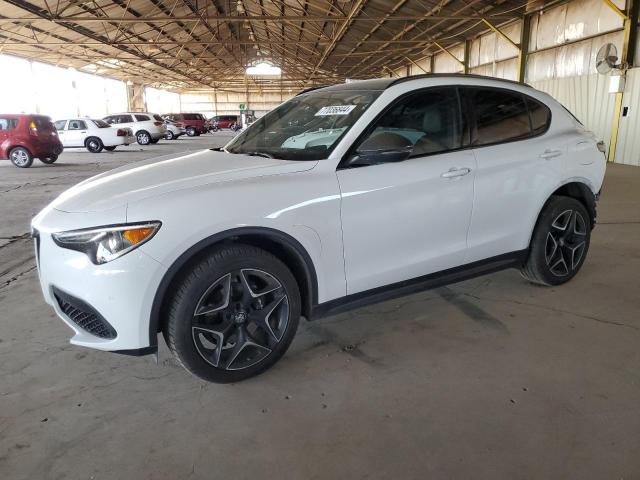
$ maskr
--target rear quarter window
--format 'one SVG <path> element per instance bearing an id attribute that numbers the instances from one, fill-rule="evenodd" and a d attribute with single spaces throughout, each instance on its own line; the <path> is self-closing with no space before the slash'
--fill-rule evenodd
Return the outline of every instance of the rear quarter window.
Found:
<path id="1" fill-rule="evenodd" d="M 537 135 L 545 132 L 548 128 L 551 121 L 551 113 L 549 108 L 545 105 L 529 97 L 526 97 L 527 106 L 529 110 L 531 120 L 532 132 L 533 135 Z"/>
<path id="2" fill-rule="evenodd" d="M 18 119 L 14 118 L 12 118 L 0 117 L 0 130 L 13 130 L 17 127 Z"/>

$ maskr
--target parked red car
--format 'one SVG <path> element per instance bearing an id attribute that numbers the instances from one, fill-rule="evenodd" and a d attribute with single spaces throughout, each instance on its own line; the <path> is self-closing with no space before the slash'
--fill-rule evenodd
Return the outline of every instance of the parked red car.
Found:
<path id="1" fill-rule="evenodd" d="M 214 124 L 220 129 L 227 128 L 231 128 L 233 124 L 238 124 L 239 120 L 237 115 L 221 115 L 213 117 L 208 121 L 212 124 Z"/>
<path id="2" fill-rule="evenodd" d="M 54 163 L 63 150 L 63 146 L 55 128 L 49 117 L 38 115 L 12 114 L 0 114 L 0 159 L 9 159 L 16 167 L 27 168 L 32 165 L 34 157 L 40 159 L 43 163 L 50 164 Z"/>
<path id="3" fill-rule="evenodd" d="M 176 122 L 183 123 L 188 136 L 197 136 L 203 133 L 208 133 L 208 128 L 207 121 L 204 115 L 197 113 L 169 113 L 162 116 Z"/>

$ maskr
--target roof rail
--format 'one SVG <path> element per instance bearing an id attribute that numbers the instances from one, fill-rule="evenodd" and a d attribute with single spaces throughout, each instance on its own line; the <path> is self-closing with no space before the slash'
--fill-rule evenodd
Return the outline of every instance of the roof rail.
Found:
<path id="1" fill-rule="evenodd" d="M 482 75 L 457 73 L 428 73 L 424 74 L 402 77 L 399 78 L 390 83 L 387 88 L 393 85 L 409 81 L 425 78 L 442 78 L 446 77 L 461 78 L 472 78 L 502 82 L 530 87 L 533 88 L 529 84 L 512 80 L 505 79 Z"/>

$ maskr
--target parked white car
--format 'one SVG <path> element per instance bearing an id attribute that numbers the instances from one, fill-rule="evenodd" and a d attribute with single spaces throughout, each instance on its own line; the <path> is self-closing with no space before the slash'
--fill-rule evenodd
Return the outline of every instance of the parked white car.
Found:
<path id="1" fill-rule="evenodd" d="M 136 138 L 137 142 L 141 145 L 147 145 L 156 143 L 165 136 L 167 130 L 163 120 L 159 115 L 146 112 L 124 112 L 126 113 L 115 114 L 107 116 L 102 120 L 114 126 L 131 128 Z"/>
<path id="2" fill-rule="evenodd" d="M 126 166 L 90 179 L 65 192 L 33 219 L 41 286 L 46 300 L 74 331 L 73 344 L 127 354 L 157 353 L 157 335 L 161 331 L 173 353 L 188 371 L 212 382 L 233 382 L 264 372 L 284 354 L 295 334 L 300 316 L 312 319 L 506 268 L 518 268 L 529 281 L 554 286 L 569 281 L 583 266 L 596 216 L 596 203 L 605 172 L 604 145 L 565 109 L 548 95 L 523 84 L 476 76 L 429 75 L 421 77 L 372 80 L 324 88 L 301 94 L 264 116 L 220 151 L 206 150 L 179 158 Z"/>
<path id="3" fill-rule="evenodd" d="M 59 137 L 62 143 L 65 148 L 84 148 L 93 153 L 99 153 L 104 149 L 108 151 L 113 151 L 118 146 L 127 146 L 136 142 L 136 140 L 130 128 L 115 128 L 103 121 L 86 118 L 77 118 L 79 119 L 59 120 L 54 122 Z"/>
<path id="4" fill-rule="evenodd" d="M 186 134 L 186 130 L 184 124 L 170 120 L 171 119 L 164 119 L 164 123 L 166 127 L 165 139 L 170 140 L 178 139 L 182 135 Z"/>

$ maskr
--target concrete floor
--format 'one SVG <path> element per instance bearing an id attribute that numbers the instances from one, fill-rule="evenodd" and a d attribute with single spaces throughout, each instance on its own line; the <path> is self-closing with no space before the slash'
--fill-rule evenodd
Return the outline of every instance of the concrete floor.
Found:
<path id="1" fill-rule="evenodd" d="M 127 479 L 246 478 L 313 479 L 336 478 L 379 479 L 469 478 L 480 479 L 640 479 L 640 199 L 640 168 L 610 165 L 589 256 L 580 275 L 561 288 L 539 288 L 526 283 L 516 271 L 508 271 L 303 325 L 287 356 L 267 374 L 241 384 L 222 386 L 197 381 L 176 365 L 162 345 L 158 367 L 147 358 L 131 358 L 69 346 L 70 331 L 41 300 L 28 233 L 29 218 L 61 191 L 84 178 L 129 161 L 221 144 L 227 139 L 220 135 L 160 143 L 149 148 L 94 155 L 84 152 L 65 153 L 56 165 L 20 170 L 0 161 L 0 479 Z"/>

